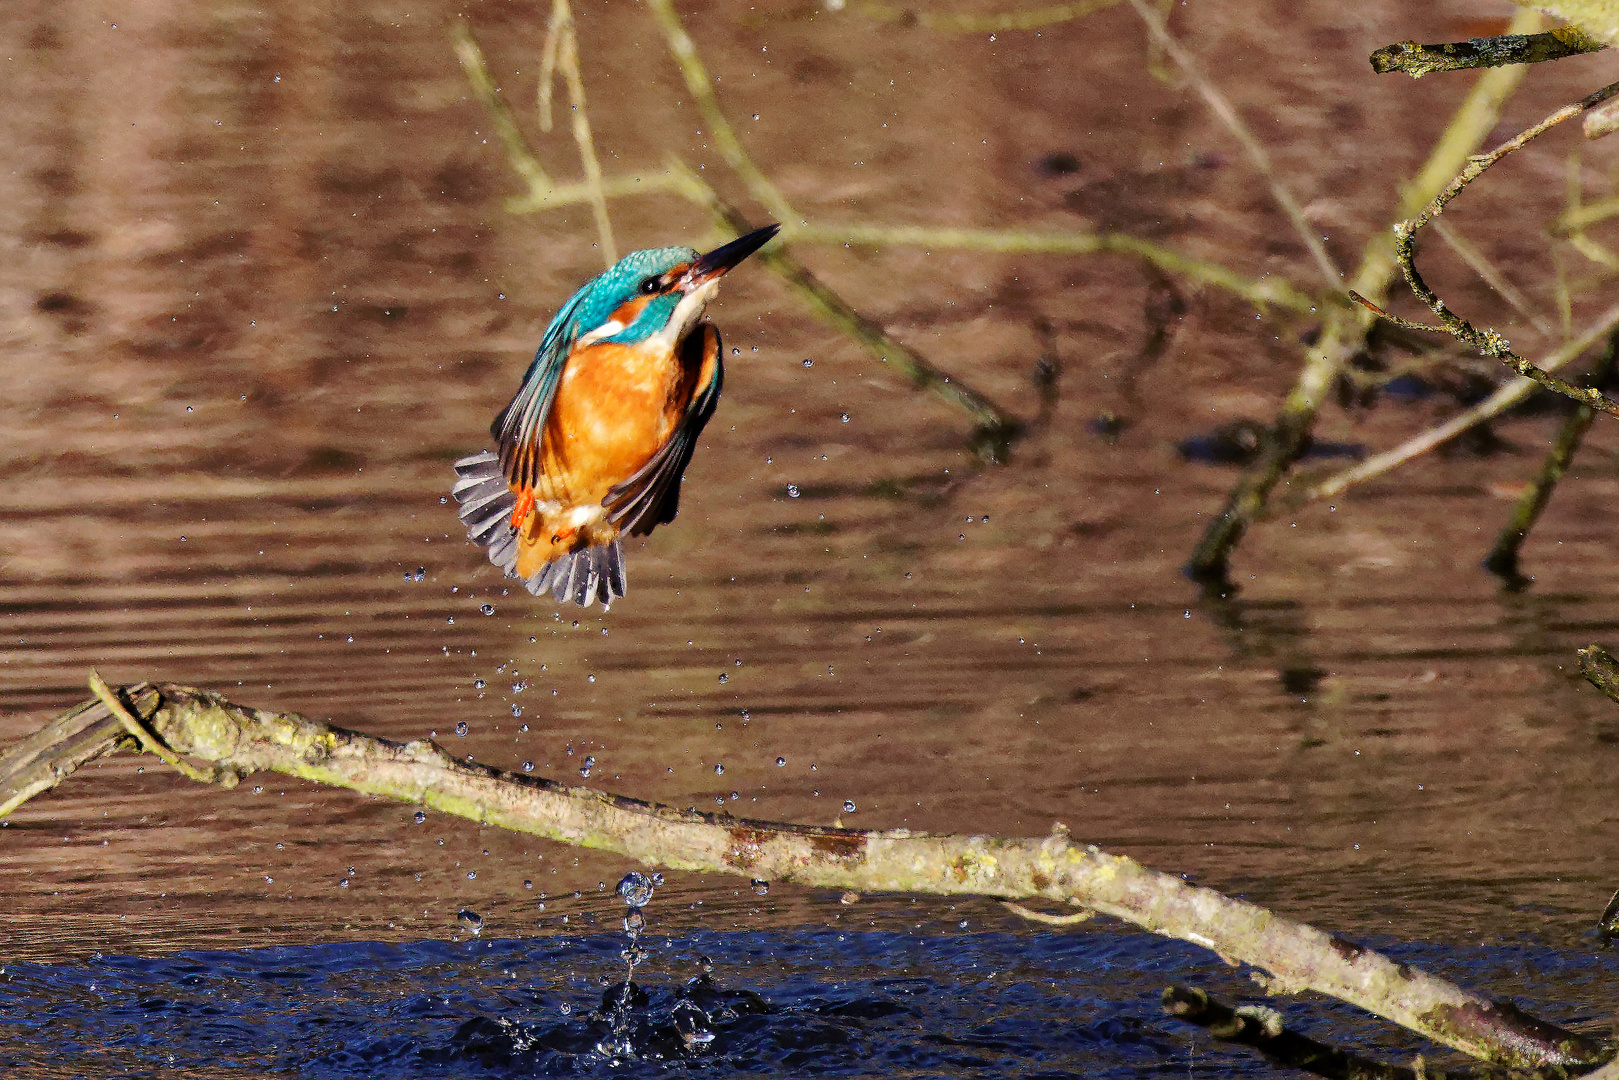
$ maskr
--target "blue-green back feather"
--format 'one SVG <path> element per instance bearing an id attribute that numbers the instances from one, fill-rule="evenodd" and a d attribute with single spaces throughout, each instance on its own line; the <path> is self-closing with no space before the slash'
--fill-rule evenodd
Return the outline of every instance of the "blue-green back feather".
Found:
<path id="1" fill-rule="evenodd" d="M 525 375 L 519 391 L 491 425 L 491 434 L 499 442 L 501 467 L 509 482 L 532 488 L 538 475 L 538 435 L 543 429 L 566 363 L 578 338 L 609 320 L 618 307 L 637 296 L 642 283 L 698 256 L 694 249 L 681 246 L 639 250 L 631 253 L 582 287 L 554 316 Z M 606 340 L 629 343 L 643 340 L 665 325 L 679 301 L 678 293 L 656 297 L 632 324 Z"/>

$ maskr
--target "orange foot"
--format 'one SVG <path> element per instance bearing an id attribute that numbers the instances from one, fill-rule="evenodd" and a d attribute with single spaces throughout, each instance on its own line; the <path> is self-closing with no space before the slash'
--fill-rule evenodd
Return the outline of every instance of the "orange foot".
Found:
<path id="1" fill-rule="evenodd" d="M 565 542 L 570 541 L 576 537 L 579 531 L 577 527 L 572 527 L 568 528 L 563 528 L 554 533 L 551 539 L 553 545 Z"/>
<path id="2" fill-rule="evenodd" d="M 518 493 L 517 500 L 511 520 L 511 525 L 514 530 L 518 530 L 522 528 L 526 520 L 535 508 L 535 498 L 532 490 L 524 489 Z"/>

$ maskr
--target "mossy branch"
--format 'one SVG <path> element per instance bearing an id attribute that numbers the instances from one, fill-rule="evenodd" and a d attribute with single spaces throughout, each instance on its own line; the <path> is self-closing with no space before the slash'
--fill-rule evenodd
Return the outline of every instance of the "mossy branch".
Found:
<path id="1" fill-rule="evenodd" d="M 1582 675 L 1594 686 L 1615 702 L 1619 704 L 1619 661 L 1600 645 L 1593 644 L 1578 651 Z"/>
<path id="2" fill-rule="evenodd" d="M 1544 62 L 1606 49 L 1608 44 L 1592 37 L 1576 26 L 1563 26 L 1541 34 L 1514 34 L 1474 38 L 1459 42 L 1423 45 L 1412 41 L 1396 43 L 1376 50 L 1370 56 L 1371 65 L 1376 73 L 1404 72 L 1415 78 L 1438 72 Z"/>
<path id="3" fill-rule="evenodd" d="M 1183 939 L 1263 971 L 1273 992 L 1316 991 L 1341 999 L 1483 1060 L 1518 1067 L 1594 1063 L 1608 1056 L 1604 1047 L 1361 946 L 1072 839 L 1062 825 L 1043 838 L 918 834 L 906 830 L 864 831 L 742 819 L 679 809 L 457 759 L 429 740 L 397 743 L 289 714 L 246 708 L 211 693 L 181 686 L 140 684 L 120 691 L 135 716 L 170 752 L 203 761 L 228 782 L 265 770 L 413 804 L 554 841 L 617 853 L 649 866 L 856 891 L 1044 900 L 1094 910 L 1167 937 Z M 101 700 L 77 708 L 0 760 L 0 790 L 44 791 L 69 774 L 90 730 L 105 731 L 99 754 L 124 746 L 130 735 Z M 3 805 L 7 813 L 24 799 L 13 797 Z"/>

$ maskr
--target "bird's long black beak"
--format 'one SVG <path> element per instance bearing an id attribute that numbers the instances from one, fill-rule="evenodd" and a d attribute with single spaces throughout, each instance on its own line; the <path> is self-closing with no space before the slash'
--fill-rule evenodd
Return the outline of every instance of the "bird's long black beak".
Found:
<path id="1" fill-rule="evenodd" d="M 779 224 L 771 224 L 748 233 L 701 256 L 693 262 L 679 284 L 683 291 L 688 291 L 721 276 L 735 267 L 759 249 L 777 234 L 780 228 Z"/>

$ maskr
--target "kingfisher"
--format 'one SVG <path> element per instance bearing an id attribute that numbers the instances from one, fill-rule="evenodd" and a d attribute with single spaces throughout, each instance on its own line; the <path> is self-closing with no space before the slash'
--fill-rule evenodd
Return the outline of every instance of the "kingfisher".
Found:
<path id="1" fill-rule="evenodd" d="M 496 417 L 490 430 L 499 447 L 456 461 L 453 494 L 471 541 L 486 548 L 490 561 L 537 596 L 549 590 L 557 601 L 589 606 L 599 599 L 604 610 L 627 590 L 621 535 L 643 536 L 676 517 L 683 474 L 721 393 L 723 370 L 719 332 L 701 317 L 724 275 L 768 242 L 780 228 L 772 223 L 702 255 L 685 245 L 634 251 L 580 289 L 553 317 L 515 397 Z"/>

